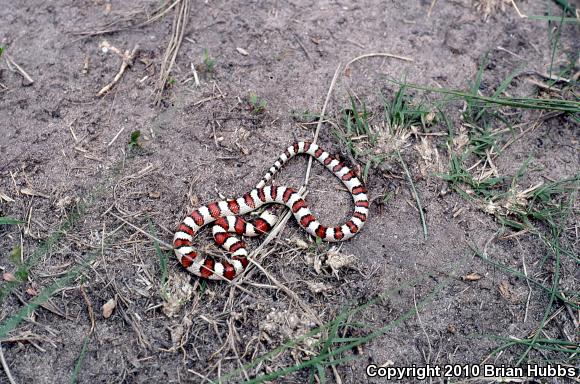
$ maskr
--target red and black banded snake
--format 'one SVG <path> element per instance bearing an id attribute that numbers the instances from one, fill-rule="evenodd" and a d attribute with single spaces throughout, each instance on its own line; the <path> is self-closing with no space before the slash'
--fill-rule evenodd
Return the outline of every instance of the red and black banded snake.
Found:
<path id="1" fill-rule="evenodd" d="M 309 234 L 328 242 L 346 241 L 360 231 L 368 217 L 369 205 L 366 189 L 353 171 L 316 144 L 307 142 L 299 142 L 287 148 L 253 190 L 239 198 L 218 201 L 199 207 L 183 220 L 177 229 L 173 241 L 174 251 L 181 264 L 190 272 L 201 277 L 211 279 L 232 279 L 243 271 L 248 264 L 246 244 L 234 235 L 255 236 L 268 232 L 278 218 L 266 210 L 252 224 L 240 217 L 257 209 L 266 204 L 282 204 L 290 209 L 299 225 Z M 298 154 L 307 154 L 316 159 L 341 180 L 351 194 L 354 202 L 354 212 L 351 218 L 341 225 L 333 227 L 325 227 L 313 216 L 305 201 L 297 191 L 287 186 L 265 186 L 288 160 Z M 230 260 L 218 261 L 208 255 L 202 255 L 193 248 L 193 239 L 200 228 L 213 222 L 213 235 L 215 242 L 232 255 Z"/>

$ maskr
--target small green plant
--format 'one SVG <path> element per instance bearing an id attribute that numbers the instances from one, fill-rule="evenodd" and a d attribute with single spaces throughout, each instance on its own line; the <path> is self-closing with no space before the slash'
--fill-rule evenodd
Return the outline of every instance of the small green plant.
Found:
<path id="1" fill-rule="evenodd" d="M 308 110 L 302 110 L 304 111 L 296 110 L 291 110 L 290 113 L 291 117 L 295 120 L 302 123 L 313 123 L 319 120 L 320 118 L 320 114 L 314 113 Z"/>
<path id="2" fill-rule="evenodd" d="M 136 130 L 131 133 L 130 140 L 128 144 L 128 149 L 131 150 L 136 147 L 140 147 L 139 138 L 141 137 L 141 133 L 140 130 Z"/>
<path id="3" fill-rule="evenodd" d="M 4 47 L 0 46 L 0 55 L 1 57 L 4 51 Z"/>
<path id="4" fill-rule="evenodd" d="M 267 105 L 267 102 L 263 99 L 259 98 L 255 93 L 250 93 L 248 101 L 251 109 L 252 113 L 256 114 L 260 114 L 264 112 Z"/>
<path id="5" fill-rule="evenodd" d="M 168 85 L 173 86 L 177 83 L 177 80 L 174 78 L 169 78 L 167 82 Z"/>
<path id="6" fill-rule="evenodd" d="M 205 68 L 208 73 L 214 72 L 215 60 L 209 56 L 209 53 L 207 49 L 205 49 L 203 55 L 203 61 Z"/>

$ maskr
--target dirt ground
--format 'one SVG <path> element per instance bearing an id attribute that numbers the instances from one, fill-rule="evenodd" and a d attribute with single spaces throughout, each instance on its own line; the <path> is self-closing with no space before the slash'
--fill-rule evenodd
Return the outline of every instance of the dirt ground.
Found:
<path id="1" fill-rule="evenodd" d="M 382 172 L 372 167 L 366 180 L 372 202 L 369 219 L 361 233 L 340 246 L 339 255 L 353 255 L 355 261 L 335 272 L 316 264 L 337 253 L 325 244 L 314 244 L 292 219 L 257 261 L 263 269 L 253 268 L 239 283 L 203 282 L 187 273 L 168 250 L 168 286 L 163 286 L 164 267 L 153 241 L 134 226 L 170 244 L 173 230 L 193 207 L 224 197 L 238 197 L 252 188 L 284 148 L 298 140 L 311 140 L 335 70 L 342 64 L 318 138 L 319 145 L 352 163 L 352 158 L 332 127 L 353 98 L 364 102 L 373 114 L 370 124 L 379 124 L 384 99 L 391 100 L 398 88 L 389 78 L 445 89 L 468 89 L 487 54 L 481 93 L 489 96 L 512 71 L 547 73 L 550 63 L 559 68 L 580 49 L 578 24 L 520 18 L 510 1 L 297 1 L 271 2 L 192 1 L 183 39 L 160 105 L 155 105 L 155 86 L 172 29 L 174 10 L 146 25 L 98 35 L 79 35 L 79 31 L 95 31 L 112 20 L 145 18 L 161 1 L 40 1 L 3 2 L 0 44 L 5 49 L 0 64 L 0 215 L 18 218 L 25 223 L 0 227 L 0 270 L 3 274 L 0 340 L 7 367 L 17 383 L 177 382 L 241 382 L 315 359 L 326 333 L 306 337 L 288 350 L 277 349 L 285 339 L 293 340 L 382 294 L 389 295 L 345 319 L 364 328 L 341 325 L 339 334 L 343 339 L 363 337 L 390 323 L 393 328 L 336 357 L 356 358 L 311 371 L 307 368 L 270 380 L 291 383 L 323 380 L 346 383 L 386 381 L 364 375 L 368 363 L 395 367 L 474 363 L 513 366 L 525 350 L 520 344 L 497 353 L 505 338 L 527 338 L 539 325 L 549 304 L 551 319 L 542 337 L 578 342 L 578 311 L 557 299 L 552 308 L 550 294 L 520 277 L 505 272 L 474 254 L 475 247 L 490 258 L 551 285 L 550 251 L 538 237 L 503 227 L 496 218 L 448 187 L 440 176 L 449 166 L 449 151 L 443 138 L 449 127 L 441 121 L 434 122 L 426 136 L 410 135 L 400 149 L 423 206 L 428 235 L 425 240 L 414 194 L 399 162 L 390 158 Z M 499 174 L 513 176 L 527 159 L 531 162 L 522 186 L 573 177 L 580 171 L 578 123 L 564 113 L 543 119 L 537 127 L 520 136 L 544 112 L 523 110 L 520 124 L 508 137 L 516 139 L 494 162 Z M 342 222 L 352 209 L 349 196 L 331 174 L 315 163 L 307 199 L 320 220 L 329 226 Z M 572 258 L 559 265 L 560 290 L 578 303 L 578 263 Z M 300 187 L 308 161 L 300 157 L 284 168 L 275 183 Z M 537 96 L 539 77 L 518 76 L 504 93 L 510 96 Z M 562 14 L 555 1 L 516 1 L 519 11 L 528 15 Z M 577 367 L 579 357 L 534 349 L 527 356 L 525 362 L 559 362 Z M 131 51 L 138 44 L 135 61 L 110 91 L 99 97 L 96 93 L 115 77 L 123 60 L 114 50 Z M 573 205 L 561 242 L 578 255 L 578 207 Z M 345 63 L 366 53 L 387 53 L 411 59 L 372 57 L 360 59 L 344 70 Z M 437 155 L 427 160 L 417 148 L 423 137 Z M 461 124 L 459 103 L 448 120 L 457 132 Z M 109 319 L 103 316 L 102 306 L 113 298 L 117 302 Z M 17 269 L 30 262 L 23 282 L 13 281 Z M 26 81 L 12 63 L 19 65 L 35 82 Z M 556 29 L 561 33 L 556 51 L 551 43 Z M 205 233 L 198 241 L 203 248 L 210 239 Z M 542 382 L 567 382 L 561 378 L 545 378 Z M 192 75 L 191 64 L 197 69 L 199 87 Z M 6 372 L 0 374 L 0 384 L 9 382 Z M 32 313 L 26 303 L 41 303 Z M 130 144 L 132 131 L 142 134 Z M 255 249 L 261 240 L 249 242 Z M 418 381 L 408 376 L 402 382 Z"/>

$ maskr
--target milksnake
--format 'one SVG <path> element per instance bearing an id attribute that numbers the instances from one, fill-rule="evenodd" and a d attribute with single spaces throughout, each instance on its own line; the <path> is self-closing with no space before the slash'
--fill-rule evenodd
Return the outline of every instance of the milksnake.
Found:
<path id="1" fill-rule="evenodd" d="M 196 209 L 180 223 L 176 231 L 173 241 L 174 251 L 181 264 L 190 272 L 203 278 L 231 280 L 242 272 L 248 264 L 246 244 L 232 234 L 255 236 L 268 232 L 275 223 L 278 217 L 266 210 L 252 223 L 246 222 L 241 216 L 253 211 L 266 204 L 280 204 L 290 208 L 298 224 L 308 233 L 327 242 L 335 242 L 347 240 L 361 230 L 368 216 L 369 204 L 365 188 L 353 171 L 316 144 L 308 142 L 297 142 L 286 149 L 253 190 L 236 199 L 230 199 L 213 202 Z M 326 227 L 320 224 L 312 214 L 305 201 L 297 191 L 291 188 L 282 186 L 265 186 L 287 161 L 298 154 L 306 154 L 315 158 L 342 181 L 352 196 L 355 207 L 352 217 L 343 224 L 335 227 Z M 193 239 L 200 228 L 214 222 L 212 231 L 215 242 L 232 255 L 230 260 L 217 261 L 210 256 L 198 253 L 193 247 Z"/>

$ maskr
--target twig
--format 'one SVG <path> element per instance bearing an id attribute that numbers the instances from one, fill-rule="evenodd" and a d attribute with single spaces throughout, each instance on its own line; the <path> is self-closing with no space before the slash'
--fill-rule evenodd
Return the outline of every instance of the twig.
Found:
<path id="1" fill-rule="evenodd" d="M 294 33 L 293 32 L 293 36 L 296 41 L 304 52 L 308 60 L 312 63 L 312 60 L 309 53 L 306 49 L 301 41 L 298 36 Z"/>
<path id="2" fill-rule="evenodd" d="M 345 70 L 352 64 L 355 62 L 364 58 L 373 57 L 386 57 L 399 59 L 404 61 L 413 62 L 414 62 L 414 59 L 407 57 L 393 54 L 385 53 L 368 53 L 370 54 L 365 54 L 357 57 L 353 59 L 345 65 Z"/>
<path id="3" fill-rule="evenodd" d="M 31 85 L 35 82 L 34 81 L 23 68 L 18 65 L 14 60 L 7 55 L 6 56 L 6 60 L 9 67 L 14 66 L 17 72 L 19 72 L 24 78 L 27 82 L 26 86 L 27 85 Z"/>
<path id="4" fill-rule="evenodd" d="M 199 87 L 200 85 L 200 83 L 197 71 L 196 72 L 195 66 L 193 62 L 191 62 L 191 70 L 194 77 L 194 81 L 196 86 Z"/>
<path id="5" fill-rule="evenodd" d="M 91 327 L 89 332 L 86 337 L 91 337 L 94 331 L 95 327 L 95 320 L 94 311 L 91 303 L 85 291 L 83 286 L 81 284 L 80 289 L 81 293 L 86 304 L 89 315 L 89 316 L 91 323 Z"/>
<path id="6" fill-rule="evenodd" d="M 429 354 L 427 357 L 423 356 L 425 360 L 425 363 L 428 364 L 431 362 L 432 351 L 432 347 L 430 339 L 428 334 L 421 319 L 417 305 L 416 298 L 416 293 L 414 288 L 413 291 L 413 300 L 415 308 L 415 313 L 417 314 L 417 318 L 420 326 L 426 338 L 429 350 Z"/>
<path id="7" fill-rule="evenodd" d="M 196 106 L 200 105 L 208 101 L 223 98 L 223 95 L 214 95 L 202 99 L 195 102 L 194 103 L 193 105 Z"/>
<path id="8" fill-rule="evenodd" d="M 114 137 L 108 144 L 107 147 L 109 147 L 116 141 L 120 134 L 124 131 L 125 127 L 126 126 L 123 126 Z"/>
<path id="9" fill-rule="evenodd" d="M 412 192 L 417 204 L 423 229 L 424 239 L 427 239 L 428 235 L 427 227 L 421 202 L 417 191 L 412 180 L 410 173 L 406 165 L 401 156 L 399 151 L 396 151 L 397 155 L 403 167 L 410 185 Z"/>
<path id="10" fill-rule="evenodd" d="M 127 49 L 124 53 L 122 63 L 118 73 L 117 73 L 112 81 L 101 89 L 97 94 L 97 96 L 102 96 L 113 88 L 121 78 L 127 67 L 131 66 L 139 49 L 139 45 L 137 44 L 130 53 Z"/>
<path id="11" fill-rule="evenodd" d="M 339 64 L 336 69 L 327 94 L 317 125 L 312 143 L 316 143 L 322 124 L 327 106 L 331 95 L 333 90 L 341 68 L 341 64 Z M 305 187 L 307 186 L 309 181 L 312 164 L 313 159 L 310 156 L 303 185 Z"/>
<path id="12" fill-rule="evenodd" d="M 527 15 L 522 14 L 519 9 L 515 3 L 515 1 L 513 0 L 511 0 L 511 3 L 512 5 L 515 9 L 517 13 L 520 18 L 527 18 Z"/>
<path id="13" fill-rule="evenodd" d="M 190 0 L 179 0 L 180 4 L 176 11 L 173 25 L 171 38 L 165 52 L 163 61 L 161 66 L 160 75 L 155 87 L 156 91 L 155 104 L 158 105 L 161 101 L 165 87 L 174 64 L 184 35 L 186 25 L 188 20 L 189 10 L 189 4 Z"/>
<path id="14" fill-rule="evenodd" d="M 139 11 L 127 16 L 123 16 L 105 24 L 97 27 L 97 31 L 72 31 L 72 35 L 79 35 L 84 37 L 88 37 L 116 32 L 134 28 L 136 29 L 145 26 L 154 22 L 162 17 L 172 9 L 180 0 L 176 0 L 172 2 L 166 1 L 157 8 L 151 12 L 149 17 L 149 12 L 145 11 Z M 132 26 L 133 20 L 137 19 L 137 16 L 140 16 L 144 15 L 145 20 L 142 22 Z"/>
<path id="15" fill-rule="evenodd" d="M 8 366 L 5 360 L 2 347 L 0 342 L 0 361 L 2 365 L 4 372 L 5 372 L 8 379 L 11 384 L 16 384 L 16 382 L 12 376 Z"/>
<path id="16" fill-rule="evenodd" d="M 144 235 L 150 239 L 156 241 L 167 250 L 172 250 L 173 246 L 167 243 L 148 233 L 142 229 L 136 226 L 119 216 L 111 212 L 109 212 L 109 214 L 122 221 Z"/>
<path id="17" fill-rule="evenodd" d="M 437 1 L 438 0 L 432 0 L 432 1 L 429 8 L 428 12 L 427 17 L 430 18 L 432 11 Z"/>

